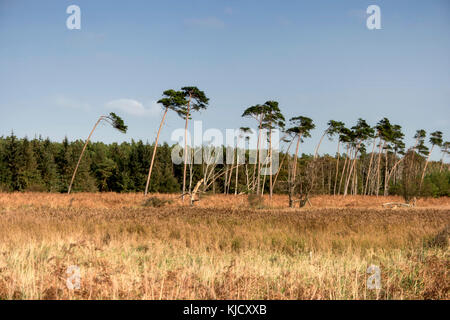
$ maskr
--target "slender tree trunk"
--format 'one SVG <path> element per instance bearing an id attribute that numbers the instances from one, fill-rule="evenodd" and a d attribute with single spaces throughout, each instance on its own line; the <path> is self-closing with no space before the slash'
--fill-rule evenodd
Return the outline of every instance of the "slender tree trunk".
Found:
<path id="1" fill-rule="evenodd" d="M 98 125 L 104 118 L 102 115 L 98 120 L 94 126 L 87 139 L 85 143 L 83 148 L 76 166 L 68 189 L 68 194 L 70 194 L 75 177 L 82 158 L 86 148 L 88 144 L 93 133 Z"/>
<path id="2" fill-rule="evenodd" d="M 389 182 L 395 170 L 398 166 L 405 158 L 406 157 L 402 157 L 401 159 L 397 161 L 391 169 L 388 176 L 387 183 L 388 185 L 389 183 Z"/>
<path id="3" fill-rule="evenodd" d="M 270 164 L 269 185 L 269 196 L 270 200 L 272 200 L 273 192 L 273 179 L 272 172 L 273 168 L 272 153 L 272 129 L 270 129 L 269 134 L 269 150 L 270 158 L 269 156 Z"/>
<path id="4" fill-rule="evenodd" d="M 257 148 L 257 162 L 258 166 L 257 175 L 257 194 L 259 194 L 260 190 L 260 167 L 261 163 L 260 158 L 260 143 L 261 137 L 262 123 L 262 119 L 263 115 L 261 115 L 259 127 L 258 143 Z"/>
<path id="5" fill-rule="evenodd" d="M 443 168 L 444 163 L 444 159 L 447 152 L 447 148 L 445 148 L 443 152 L 443 154 L 440 162 L 441 162 L 440 168 L 439 172 L 441 173 Z"/>
<path id="6" fill-rule="evenodd" d="M 344 198 L 347 194 L 349 184 L 352 174 L 354 167 L 356 163 L 357 156 L 361 142 L 360 141 L 355 149 L 355 152 L 353 161 L 350 168 L 349 175 L 348 175 L 344 190 Z"/>
<path id="7" fill-rule="evenodd" d="M 187 134 L 188 122 L 190 114 L 190 110 L 191 94 L 190 94 L 187 111 L 185 125 L 185 140 L 184 159 L 184 163 L 183 182 L 183 190 L 182 199 L 184 202 L 184 197 L 186 190 L 186 179 L 187 159 L 187 152 L 188 154 L 187 147 Z"/>
<path id="8" fill-rule="evenodd" d="M 158 145 L 159 138 L 162 127 L 164 123 L 165 118 L 168 111 L 168 108 L 166 108 L 161 121 L 158 131 L 153 151 L 151 162 L 147 179 L 145 191 L 145 195 L 149 194 L 148 193 L 148 190 L 153 167 L 156 153 Z"/>
<path id="9" fill-rule="evenodd" d="M 368 192 L 368 184 L 370 177 L 372 165 L 374 154 L 374 152 L 376 144 L 376 138 L 377 140 L 376 136 L 373 141 L 373 146 L 371 155 L 369 163 L 368 171 L 366 179 L 365 187 L 364 188 L 363 195 L 366 195 Z"/>
<path id="10" fill-rule="evenodd" d="M 338 194 L 340 194 L 342 189 L 341 190 L 344 175 L 345 175 L 346 166 L 348 161 L 349 152 L 349 148 L 347 145 L 346 150 L 347 150 L 345 158 L 344 164 L 341 175 L 339 185 Z"/>
<path id="11" fill-rule="evenodd" d="M 273 182 L 273 186 L 275 186 L 278 176 L 285 160 L 287 156 L 293 141 L 295 140 L 293 139 L 292 139 L 288 147 L 284 156 L 283 157 L 282 161 L 281 161 L 278 169 Z"/>
<path id="12" fill-rule="evenodd" d="M 388 172 L 388 150 L 386 147 L 385 154 L 385 171 L 384 192 L 384 196 L 387 196 L 388 188 L 387 184 Z"/>
<path id="13" fill-rule="evenodd" d="M 238 189 L 238 181 L 239 165 L 239 155 L 237 147 L 236 149 L 236 162 L 237 160 L 236 167 L 235 184 L 235 195 L 237 195 Z"/>
<path id="14" fill-rule="evenodd" d="M 340 145 L 340 139 L 338 142 L 337 153 L 336 170 L 334 185 L 333 195 L 335 196 L 336 195 L 336 191 L 338 176 L 339 168 L 340 150 L 339 151 Z"/>
<path id="15" fill-rule="evenodd" d="M 318 155 L 318 151 L 323 140 L 327 132 L 328 131 L 325 131 L 322 136 L 315 150 L 314 157 L 314 159 L 316 159 Z"/>
<path id="16" fill-rule="evenodd" d="M 385 145 L 385 141 L 382 146 L 381 143 L 381 137 L 380 140 L 380 145 L 378 157 L 377 172 L 376 194 L 377 198 L 379 196 L 380 180 L 380 173 L 381 157 L 381 153 L 382 147 L 383 149 Z"/>
<path id="17" fill-rule="evenodd" d="M 432 145 L 432 147 L 429 153 L 423 170 L 421 178 L 419 190 L 421 190 L 421 189 L 425 175 L 426 171 L 429 161 L 431 155 L 434 148 L 434 145 Z"/>
<path id="18" fill-rule="evenodd" d="M 297 160 L 299 147 L 301 139 L 301 135 L 299 134 L 297 138 L 296 150 L 293 159 L 293 171 L 291 179 L 291 183 L 289 185 L 290 205 L 291 208 L 293 205 L 292 199 L 293 193 L 293 191 L 295 187 L 296 174 L 297 166 Z"/>
<path id="19" fill-rule="evenodd" d="M 230 188 L 231 184 L 232 174 L 234 169 L 233 162 L 231 165 L 231 169 L 229 174 L 227 186 L 227 194 L 231 193 L 230 192 Z M 234 158 L 233 159 L 234 161 Z"/>
<path id="20" fill-rule="evenodd" d="M 228 172 L 228 165 L 226 164 L 225 163 L 224 168 L 226 171 L 225 170 L 224 185 L 224 189 L 223 193 L 226 194 L 227 192 L 227 188 Z"/>

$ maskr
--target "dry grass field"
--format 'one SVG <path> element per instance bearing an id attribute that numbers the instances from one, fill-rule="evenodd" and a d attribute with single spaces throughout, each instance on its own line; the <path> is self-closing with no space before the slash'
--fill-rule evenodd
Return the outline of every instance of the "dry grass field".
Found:
<path id="1" fill-rule="evenodd" d="M 177 195 L 151 195 L 160 199 L 173 200 L 159 207 L 149 206 L 142 194 L 93 194 L 1 193 L 0 198 L 0 299 L 449 299 L 449 256 L 450 202 L 448 198 L 419 200 L 414 208 L 383 209 L 382 203 L 402 200 L 394 197 L 341 197 L 323 196 L 311 198 L 312 207 L 286 209 L 287 197 L 275 196 L 271 204 L 267 198 L 264 205 L 257 208 L 250 207 L 245 196 L 206 196 L 192 208 L 182 204 Z M 368 265 L 380 266 L 381 274 L 381 289 L 371 289 L 366 286 Z M 67 268 L 73 265 L 78 266 L 81 274 L 80 289 L 70 290 L 67 286 Z"/>

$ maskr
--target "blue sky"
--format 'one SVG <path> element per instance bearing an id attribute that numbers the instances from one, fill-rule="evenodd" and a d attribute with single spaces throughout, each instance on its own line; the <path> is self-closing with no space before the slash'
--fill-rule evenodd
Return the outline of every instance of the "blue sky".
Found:
<path id="1" fill-rule="evenodd" d="M 153 142 L 162 113 L 156 103 L 165 89 L 194 85 L 205 91 L 210 100 L 210 109 L 194 115 L 194 120 L 203 120 L 203 128 L 235 128 L 252 123 L 239 117 L 246 107 L 269 100 L 277 100 L 286 118 L 301 115 L 312 117 L 318 127 L 301 151 L 311 154 L 329 119 L 341 120 L 351 127 L 360 116 L 373 125 L 384 116 L 403 126 L 408 146 L 416 129 L 441 130 L 446 140 L 450 139 L 450 6 L 449 0 L 407 1 L 322 0 L 310 1 L 211 1 L 108 1 L 64 0 L 42 1 L 0 0 L 0 135 L 7 135 L 13 130 L 19 137 L 40 135 L 54 139 L 85 139 L 99 115 L 114 111 L 123 117 L 129 126 L 128 134 L 122 135 L 105 126 L 97 130 L 92 140 L 105 142 L 139 140 Z M 67 30 L 66 25 L 66 9 L 71 3 L 81 7 L 81 30 Z M 366 25 L 366 9 L 371 3 L 381 7 L 381 30 L 367 30 Z M 169 114 L 161 138 L 169 143 L 172 130 L 183 127 L 183 121 L 174 114 Z M 325 141 L 320 152 L 335 153 L 336 142 Z M 433 158 L 440 159 L 440 153 L 435 152 Z"/>

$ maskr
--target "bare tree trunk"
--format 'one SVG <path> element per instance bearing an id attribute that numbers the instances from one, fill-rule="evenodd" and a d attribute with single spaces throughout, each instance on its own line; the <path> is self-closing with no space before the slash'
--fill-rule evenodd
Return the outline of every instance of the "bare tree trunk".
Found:
<path id="1" fill-rule="evenodd" d="M 188 121 L 190 114 L 190 104 L 192 96 L 190 94 L 187 111 L 186 117 L 185 128 L 185 140 L 184 159 L 184 163 L 183 182 L 183 192 L 182 199 L 184 202 L 184 197 L 186 189 L 186 179 L 187 159 L 187 135 Z"/>
<path id="2" fill-rule="evenodd" d="M 349 152 L 349 148 L 347 145 L 347 152 L 345 158 L 344 164 L 341 175 L 339 185 L 338 194 L 340 194 L 342 189 L 341 188 L 346 167 L 348 160 Z"/>
<path id="3" fill-rule="evenodd" d="M 260 163 L 261 165 L 260 156 L 260 146 L 262 123 L 262 119 L 263 115 L 261 115 L 259 127 L 259 131 L 257 149 L 257 162 L 258 166 L 257 179 L 257 194 L 259 194 L 260 190 Z"/>
<path id="4" fill-rule="evenodd" d="M 299 134 L 297 138 L 296 150 L 293 159 L 293 168 L 292 172 L 291 183 L 289 183 L 289 190 L 290 202 L 290 206 L 291 208 L 293 204 L 292 199 L 293 195 L 293 191 L 295 187 L 295 183 L 297 166 L 297 161 L 299 146 L 301 139 L 301 135 Z"/>
<path id="5" fill-rule="evenodd" d="M 351 178 L 354 167 L 355 166 L 358 152 L 361 143 L 360 141 L 355 149 L 354 158 L 352 164 L 350 168 L 349 175 L 348 175 L 344 190 L 344 197 L 347 195 L 349 183 Z"/>
<path id="6" fill-rule="evenodd" d="M 340 146 L 340 139 L 338 142 L 337 153 L 336 170 L 334 186 L 333 195 L 336 195 L 336 189 L 338 177 L 339 166 L 340 152 L 339 150 Z"/>
<path id="7" fill-rule="evenodd" d="M 104 118 L 102 115 L 98 120 L 94 126 L 87 139 L 85 143 L 83 148 L 76 166 L 68 189 L 68 194 L 70 194 L 75 177 L 82 158 L 86 148 L 88 144 L 93 133 L 98 125 Z"/>
<path id="8" fill-rule="evenodd" d="M 321 144 L 327 132 L 328 131 L 325 131 L 320 140 L 315 150 L 314 157 L 314 159 L 316 159 L 318 155 L 318 151 Z"/>
<path id="9" fill-rule="evenodd" d="M 285 160 L 287 156 L 293 141 L 295 140 L 293 139 L 292 139 L 286 151 L 284 156 L 283 157 L 282 161 L 281 161 L 277 172 L 274 179 L 273 184 L 274 185 L 275 185 L 279 174 Z"/>
<path id="10" fill-rule="evenodd" d="M 395 163 L 393 167 L 391 169 L 388 176 L 387 180 L 387 184 L 389 184 L 389 182 L 393 173 L 395 172 L 395 170 L 398 166 L 405 158 L 405 156 L 403 157 Z"/>
<path id="11" fill-rule="evenodd" d="M 369 163 L 368 171 L 366 179 L 365 187 L 364 188 L 363 195 L 366 195 L 368 192 L 368 184 L 370 177 L 372 165 L 374 154 L 374 150 L 376 145 L 376 141 L 377 137 L 375 137 L 373 141 L 373 146 L 371 155 Z"/>
<path id="12" fill-rule="evenodd" d="M 152 170 L 155 158 L 156 152 L 158 145 L 159 138 L 161 130 L 162 127 L 167 113 L 168 112 L 168 108 L 166 108 L 159 127 L 155 143 L 153 150 L 152 158 L 150 166 L 146 184 L 145 193 L 143 194 L 147 195 L 150 181 Z"/>
<path id="13" fill-rule="evenodd" d="M 385 154 L 385 173 L 384 192 L 384 196 L 387 196 L 388 188 L 387 184 L 388 174 L 388 150 L 386 147 Z"/>
<path id="14" fill-rule="evenodd" d="M 237 148 L 236 149 L 236 162 L 237 160 L 236 167 L 235 184 L 235 195 L 237 195 L 238 191 L 238 181 L 239 165 L 239 154 Z"/>
<path id="15" fill-rule="evenodd" d="M 228 177 L 227 190 L 227 194 L 231 193 L 230 192 L 231 180 L 234 167 L 232 162 L 231 166 L 231 169 Z M 233 159 L 234 161 L 234 158 Z"/>
<path id="16" fill-rule="evenodd" d="M 246 178 L 246 182 L 247 190 L 250 190 L 250 182 L 249 177 L 248 166 L 246 162 L 245 164 L 245 168 Z"/>
<path id="17" fill-rule="evenodd" d="M 446 147 L 443 148 L 445 149 L 441 152 L 443 153 L 440 163 L 441 161 L 441 163 L 440 167 L 439 172 L 442 172 L 442 168 L 443 169 L 445 154 L 446 155 L 448 151 L 447 152 L 448 148 Z"/>
<path id="18" fill-rule="evenodd" d="M 228 172 L 228 165 L 226 164 L 225 163 L 224 168 L 226 171 L 225 170 L 224 185 L 224 192 L 222 193 L 226 194 L 227 192 L 227 188 Z"/>
<path id="19" fill-rule="evenodd" d="M 381 154 L 382 146 L 384 149 L 385 143 L 386 142 L 383 142 L 383 146 L 381 144 L 381 137 L 380 140 L 380 145 L 378 157 L 377 174 L 376 194 L 377 198 L 379 194 L 380 182 L 380 172 L 381 158 Z"/>
<path id="20" fill-rule="evenodd" d="M 421 189 L 425 175 L 426 171 L 429 161 L 431 155 L 434 148 L 434 145 L 432 145 L 432 147 L 429 153 L 423 170 L 421 178 L 419 190 L 421 190 Z"/>
<path id="21" fill-rule="evenodd" d="M 269 196 L 270 200 L 272 200 L 273 192 L 273 179 L 272 172 L 273 168 L 272 153 L 272 129 L 270 129 L 269 136 L 269 153 L 270 167 L 269 184 Z"/>

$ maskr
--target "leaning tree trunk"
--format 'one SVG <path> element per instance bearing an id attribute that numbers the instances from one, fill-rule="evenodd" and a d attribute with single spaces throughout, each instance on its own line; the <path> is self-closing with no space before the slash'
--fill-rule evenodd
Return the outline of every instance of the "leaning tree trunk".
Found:
<path id="1" fill-rule="evenodd" d="M 183 192 L 182 199 L 184 202 L 184 198 L 186 187 L 186 179 L 187 159 L 187 135 L 188 121 L 190 114 L 190 109 L 191 95 L 190 95 L 188 103 L 185 126 L 185 140 L 184 159 L 184 163 L 183 182 Z"/>
<path id="2" fill-rule="evenodd" d="M 277 179 L 282 167 L 285 160 L 287 156 L 293 141 L 295 140 L 293 139 L 292 139 L 282 159 L 282 160 L 279 165 L 278 170 L 276 174 L 273 182 L 273 186 L 275 186 Z"/>
<path id="3" fill-rule="evenodd" d="M 356 163 L 357 156 L 361 142 L 359 142 L 359 143 L 355 149 L 355 152 L 353 161 L 351 165 L 350 169 L 345 186 L 344 191 L 344 198 L 347 194 L 347 191 L 350 181 L 352 174 L 353 171 Z"/>
<path id="4" fill-rule="evenodd" d="M 238 181 L 239 165 L 239 155 L 237 147 L 236 148 L 236 162 L 237 160 L 236 166 L 235 183 L 235 196 L 237 195 L 238 187 Z M 238 146 L 238 142 L 237 140 L 237 144 Z"/>
<path id="5" fill-rule="evenodd" d="M 83 155 L 88 144 L 93 133 L 98 125 L 104 118 L 102 115 L 98 120 L 94 126 L 87 139 L 85 143 L 83 148 L 76 166 L 68 189 L 68 194 L 70 194 L 72 187 L 77 171 L 82 159 Z"/>
<path id="6" fill-rule="evenodd" d="M 344 162 L 344 164 L 341 175 L 339 185 L 338 194 L 340 194 L 342 189 L 341 190 L 344 174 L 345 174 L 345 170 L 347 165 L 348 159 L 349 150 L 348 145 L 346 149 L 347 151 Z"/>
<path id="7" fill-rule="evenodd" d="M 406 155 L 404 156 L 395 163 L 389 172 L 387 180 L 387 184 L 389 184 L 390 178 L 391 180 L 392 175 L 395 171 L 399 164 L 404 160 Z"/>
<path id="8" fill-rule="evenodd" d="M 293 207 L 293 203 L 292 199 L 293 195 L 293 191 L 295 187 L 295 182 L 297 165 L 297 161 L 299 146 L 301 140 L 301 136 L 299 133 L 296 147 L 296 151 L 294 155 L 293 164 L 293 171 L 291 179 L 292 182 L 289 184 L 290 206 L 291 207 Z"/>
<path id="9" fill-rule="evenodd" d="M 320 140 L 315 150 L 314 157 L 315 160 L 317 158 L 319 149 L 322 142 L 327 132 L 328 131 L 325 131 Z"/>
<path id="10" fill-rule="evenodd" d="M 166 107 L 164 114 L 159 127 L 155 143 L 153 150 L 152 158 L 150 166 L 147 180 L 146 185 L 145 191 L 145 195 L 147 195 L 150 181 L 151 176 L 155 158 L 156 152 L 158 145 L 159 138 L 161 130 L 162 127 L 167 113 L 168 112 L 168 108 Z"/>
<path id="11" fill-rule="evenodd" d="M 260 149 L 261 132 L 262 128 L 262 119 L 263 115 L 261 115 L 259 126 L 258 140 L 257 143 L 257 195 L 259 195 L 260 189 Z M 255 175 L 254 173 L 254 177 L 255 179 Z M 256 167 L 255 168 L 256 170 Z"/>
<path id="12" fill-rule="evenodd" d="M 422 186 L 426 171 L 429 161 L 431 155 L 434 147 L 434 145 L 432 145 L 432 147 L 429 153 L 423 170 L 420 183 L 419 190 L 421 190 Z"/>
<path id="13" fill-rule="evenodd" d="M 273 192 L 273 185 L 272 180 L 273 182 L 272 172 L 273 168 L 272 149 L 272 131 L 270 128 L 269 137 L 269 152 L 270 168 L 269 179 L 270 177 L 269 184 L 269 196 L 270 200 L 272 200 Z"/>
<path id="14" fill-rule="evenodd" d="M 388 194 L 388 187 L 387 183 L 388 175 L 388 151 L 386 147 L 385 156 L 385 173 L 384 192 L 384 196 L 387 196 Z"/>
<path id="15" fill-rule="evenodd" d="M 340 145 L 340 141 L 338 141 L 337 153 L 336 170 L 334 185 L 333 195 L 335 196 L 336 194 L 336 189 L 338 176 L 339 166 L 340 153 L 339 151 Z"/>
<path id="16" fill-rule="evenodd" d="M 381 156 L 381 149 L 382 151 L 381 138 L 380 141 L 380 145 L 378 157 L 377 172 L 376 194 L 377 198 L 379 196 L 380 180 L 380 174 Z M 383 149 L 385 145 L 385 141 L 383 144 Z"/>
<path id="17" fill-rule="evenodd" d="M 368 171 L 366 179 L 365 187 L 364 188 L 363 195 L 366 195 L 368 192 L 368 183 L 370 178 L 371 170 L 374 154 L 374 152 L 376 144 L 376 137 L 375 137 L 373 142 L 373 146 L 371 155 L 369 163 Z"/>

